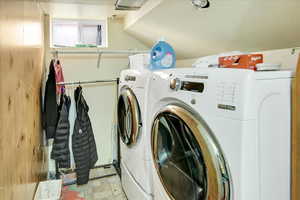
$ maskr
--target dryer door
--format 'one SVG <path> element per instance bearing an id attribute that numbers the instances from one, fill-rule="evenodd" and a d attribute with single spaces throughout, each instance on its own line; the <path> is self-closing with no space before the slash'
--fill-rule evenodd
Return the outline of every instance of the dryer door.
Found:
<path id="1" fill-rule="evenodd" d="M 129 87 L 123 87 L 121 90 L 120 95 L 118 101 L 118 128 L 119 134 L 123 142 L 127 145 L 135 144 L 137 140 L 142 124 L 140 111 L 139 104 L 136 97 L 133 92 Z"/>
<path id="2" fill-rule="evenodd" d="M 230 200 L 232 188 L 231 187 L 231 180 L 228 168 L 221 150 L 218 144 L 210 130 L 203 120 L 199 117 L 195 117 L 190 111 L 176 105 L 169 105 L 162 110 L 155 118 L 152 129 L 152 149 L 153 157 L 156 169 L 161 182 L 165 190 L 172 200 Z"/>

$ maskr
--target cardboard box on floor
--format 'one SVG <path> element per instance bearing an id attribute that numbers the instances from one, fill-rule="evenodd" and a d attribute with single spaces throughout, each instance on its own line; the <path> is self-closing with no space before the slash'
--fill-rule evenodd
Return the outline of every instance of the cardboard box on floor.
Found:
<path id="1" fill-rule="evenodd" d="M 60 180 L 53 180 L 43 181 L 38 184 L 38 186 L 37 190 L 35 194 L 34 200 L 60 200 L 62 187 L 62 180 L 58 179 Z"/>

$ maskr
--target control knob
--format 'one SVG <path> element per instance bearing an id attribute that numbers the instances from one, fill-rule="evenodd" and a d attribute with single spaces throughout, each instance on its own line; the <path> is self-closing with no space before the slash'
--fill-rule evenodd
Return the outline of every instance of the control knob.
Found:
<path id="1" fill-rule="evenodd" d="M 178 78 L 173 78 L 175 79 L 171 79 L 170 83 L 170 87 L 171 89 L 176 91 L 180 89 L 181 83 L 180 79 Z"/>

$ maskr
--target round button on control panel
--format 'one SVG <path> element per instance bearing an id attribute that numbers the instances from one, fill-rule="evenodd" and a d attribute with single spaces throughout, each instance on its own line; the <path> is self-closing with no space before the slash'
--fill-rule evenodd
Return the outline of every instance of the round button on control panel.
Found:
<path id="1" fill-rule="evenodd" d="M 176 78 L 172 79 L 171 79 L 170 83 L 170 87 L 171 89 L 176 91 L 180 89 L 181 82 L 180 79 Z"/>

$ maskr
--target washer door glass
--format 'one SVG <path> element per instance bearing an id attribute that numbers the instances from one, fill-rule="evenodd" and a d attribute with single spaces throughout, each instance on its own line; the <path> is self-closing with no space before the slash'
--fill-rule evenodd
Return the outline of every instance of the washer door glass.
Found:
<path id="1" fill-rule="evenodd" d="M 120 96 L 118 102 L 118 131 L 120 136 L 122 140 L 125 144 L 130 145 L 136 143 L 140 130 L 141 125 L 141 117 L 139 105 L 136 97 L 131 89 L 127 87 L 125 87 L 121 89 Z"/>
<path id="2" fill-rule="evenodd" d="M 201 120 L 196 119 L 189 111 L 177 106 L 171 105 L 162 110 L 155 119 L 152 130 L 152 151 L 156 169 L 163 186 L 171 199 L 180 200 L 205 200 L 209 199 L 220 200 L 230 200 L 230 178 L 225 161 L 220 149 L 209 132 L 205 125 L 201 125 Z"/>

